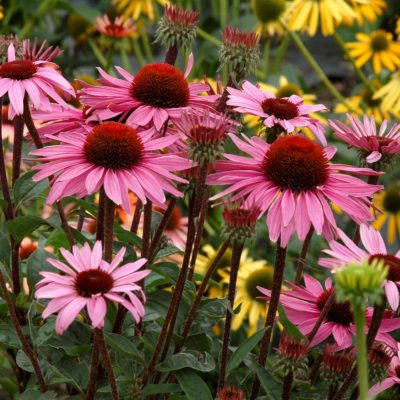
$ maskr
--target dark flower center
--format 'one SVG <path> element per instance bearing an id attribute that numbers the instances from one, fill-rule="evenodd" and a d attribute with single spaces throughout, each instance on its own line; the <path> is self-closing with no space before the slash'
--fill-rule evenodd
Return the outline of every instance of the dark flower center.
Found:
<path id="1" fill-rule="evenodd" d="M 83 271 L 78 274 L 75 281 L 75 287 L 80 296 L 85 297 L 90 297 L 96 294 L 103 294 L 109 292 L 113 286 L 113 279 L 111 275 L 99 269 L 92 269 L 90 270 Z"/>
<path id="2" fill-rule="evenodd" d="M 269 267 L 263 267 L 252 272 L 247 278 L 245 284 L 246 290 L 250 298 L 255 300 L 262 295 L 257 288 L 257 285 L 268 289 L 272 289 L 273 268 Z"/>
<path id="3" fill-rule="evenodd" d="M 141 158 L 143 151 L 143 144 L 135 129 L 123 124 L 115 122 L 105 122 L 96 126 L 89 134 L 84 145 L 84 153 L 87 161 L 95 165 L 114 170 L 129 169 L 138 164 Z"/>
<path id="4" fill-rule="evenodd" d="M 268 98 L 263 101 L 261 105 L 265 114 L 272 115 L 279 119 L 284 120 L 289 120 L 294 118 L 299 115 L 299 111 L 297 106 L 293 103 L 283 98 Z"/>
<path id="5" fill-rule="evenodd" d="M 397 189 L 388 189 L 385 193 L 383 200 L 383 206 L 384 210 L 388 212 L 393 214 L 397 214 L 400 210 L 400 191 Z"/>
<path id="6" fill-rule="evenodd" d="M 289 97 L 292 95 L 296 95 L 301 96 L 302 92 L 300 88 L 300 87 L 295 84 L 291 83 L 286 84 L 279 87 L 276 93 L 276 97 L 279 98 L 285 97 Z"/>
<path id="7" fill-rule="evenodd" d="M 372 34 L 371 40 L 371 44 L 372 50 L 377 52 L 385 50 L 388 48 L 389 44 L 388 40 L 386 36 L 386 32 L 379 30 L 378 31 Z"/>
<path id="8" fill-rule="evenodd" d="M 263 163 L 263 168 L 265 176 L 283 190 L 290 189 L 295 192 L 308 191 L 313 189 L 325 183 L 328 177 L 328 161 L 321 146 L 309 139 L 300 135 L 280 137 L 272 144 L 266 154 Z"/>
<path id="9" fill-rule="evenodd" d="M 327 321 L 336 323 L 345 326 L 349 326 L 353 321 L 353 315 L 351 309 L 350 302 L 338 303 L 335 300 L 326 317 Z M 322 293 L 319 297 L 316 304 L 318 309 L 321 311 L 328 299 L 333 289 L 331 288 Z"/>
<path id="10" fill-rule="evenodd" d="M 387 279 L 391 281 L 397 282 L 400 281 L 400 259 L 390 254 L 385 255 L 383 254 L 374 254 L 369 257 L 369 263 L 371 263 L 376 260 L 383 261 L 385 265 L 389 269 L 388 272 Z"/>
<path id="11" fill-rule="evenodd" d="M 190 93 L 188 84 L 184 77 L 183 73 L 178 69 L 173 66 L 166 64 L 151 64 L 142 68 L 135 77 L 132 83 L 131 90 L 133 97 L 147 105 L 163 108 L 175 108 L 184 107 L 188 105 Z"/>
<path id="12" fill-rule="evenodd" d="M 5 78 L 16 80 L 23 80 L 31 78 L 37 71 L 37 67 L 32 61 L 26 60 L 16 60 L 5 63 L 0 66 L 0 77 Z"/>

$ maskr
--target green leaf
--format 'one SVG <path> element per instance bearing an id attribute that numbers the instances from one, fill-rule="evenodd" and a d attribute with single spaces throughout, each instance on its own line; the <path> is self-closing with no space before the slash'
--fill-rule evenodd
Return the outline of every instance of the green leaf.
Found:
<path id="1" fill-rule="evenodd" d="M 9 348 L 14 348 L 18 349 L 21 348 L 21 344 L 16 332 L 12 326 L 8 324 L 1 324 L 0 327 L 0 344 L 4 345 Z"/>
<path id="2" fill-rule="evenodd" d="M 195 351 L 191 352 L 183 352 L 176 354 L 174 354 L 165 359 L 157 368 L 158 371 L 163 372 L 167 372 L 180 370 L 186 368 L 190 368 L 198 371 L 205 372 L 209 372 L 215 370 L 215 362 L 211 355 L 206 352 L 202 353 Z"/>
<path id="3" fill-rule="evenodd" d="M 49 226 L 49 223 L 45 220 L 39 217 L 32 215 L 24 215 L 26 216 L 21 216 L 14 219 L 8 222 L 8 227 L 9 231 L 14 238 L 17 242 L 21 242 L 24 237 L 29 236 L 33 232 L 40 227 L 45 225 Z"/>
<path id="4" fill-rule="evenodd" d="M 265 333 L 266 329 L 264 328 L 259 331 L 249 338 L 238 347 L 234 352 L 230 358 L 227 367 L 227 374 L 229 375 L 234 369 L 240 365 L 240 364 L 252 350 L 259 342 Z"/>
<path id="5" fill-rule="evenodd" d="M 148 396 L 157 394 L 172 393 L 180 392 L 181 390 L 180 386 L 177 384 L 149 384 L 147 385 L 146 385 L 142 392 L 143 397 L 144 396 Z"/>
<path id="6" fill-rule="evenodd" d="M 39 247 L 27 260 L 27 267 L 26 265 L 27 273 L 27 279 L 31 294 L 34 292 L 34 288 L 36 284 L 42 278 L 40 274 L 41 271 L 54 271 L 54 267 L 53 267 L 45 260 L 48 258 L 55 258 L 54 255 Z"/>
<path id="7" fill-rule="evenodd" d="M 57 393 L 53 391 L 48 391 L 45 393 L 41 393 L 38 389 L 30 388 L 25 391 L 21 395 L 19 398 L 21 400 L 53 400 L 57 399 Z"/>
<path id="8" fill-rule="evenodd" d="M 145 365 L 145 362 L 142 356 L 142 353 L 138 351 L 136 345 L 132 341 L 121 335 L 117 334 L 109 333 L 105 333 L 105 338 L 107 343 L 116 351 L 124 353 L 125 355 L 135 359 L 142 364 Z"/>
<path id="9" fill-rule="evenodd" d="M 184 369 L 174 373 L 180 385 L 186 396 L 187 400 L 213 400 L 210 389 L 200 376 L 197 375 L 193 370 L 189 369 Z"/>
<path id="10" fill-rule="evenodd" d="M 19 367 L 24 370 L 28 372 L 33 373 L 34 371 L 34 369 L 31 362 L 27 356 L 22 350 L 18 350 L 16 357 L 16 362 Z"/>
<path id="11" fill-rule="evenodd" d="M 278 310 L 279 320 L 283 326 L 285 331 L 287 335 L 292 337 L 296 339 L 296 340 L 300 340 L 304 337 L 295 325 L 288 319 L 284 309 L 280 303 L 278 306 Z"/>
<path id="12" fill-rule="evenodd" d="M 9 265 L 10 261 L 10 246 L 9 241 L 7 237 L 4 233 L 0 233 L 0 262 L 4 263 L 5 265 Z"/>
<path id="13" fill-rule="evenodd" d="M 39 196 L 48 186 L 48 180 L 43 180 L 39 182 L 33 182 L 31 178 L 35 175 L 36 171 L 29 171 L 21 176 L 16 182 L 13 191 L 14 202 L 17 207 L 22 203 L 29 200 Z"/>

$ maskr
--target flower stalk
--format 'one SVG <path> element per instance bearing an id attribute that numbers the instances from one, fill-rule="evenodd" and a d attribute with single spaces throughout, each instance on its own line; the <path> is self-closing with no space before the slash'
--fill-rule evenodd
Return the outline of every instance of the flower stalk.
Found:
<path id="1" fill-rule="evenodd" d="M 265 325 L 266 330 L 261 340 L 260 349 L 260 353 L 258 358 L 258 362 L 263 368 L 266 362 L 274 324 L 276 314 L 279 302 L 283 279 L 287 249 L 288 248 L 282 248 L 278 239 L 275 261 L 275 266 L 271 293 Z M 250 399 L 251 400 L 255 400 L 258 394 L 260 387 L 260 382 L 257 376 L 254 378 Z"/>

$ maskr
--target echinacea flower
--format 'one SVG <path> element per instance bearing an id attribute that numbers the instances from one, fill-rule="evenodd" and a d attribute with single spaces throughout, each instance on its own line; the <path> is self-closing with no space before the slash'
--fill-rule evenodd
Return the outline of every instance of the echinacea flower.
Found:
<path id="1" fill-rule="evenodd" d="M 386 130 L 388 121 L 384 120 L 378 131 L 374 117 L 364 116 L 363 121 L 353 116 L 347 115 L 350 127 L 337 120 L 336 121 L 330 120 L 329 124 L 336 136 L 348 144 L 349 148 L 355 148 L 360 150 L 363 158 L 369 163 L 375 163 L 379 161 L 388 162 L 396 154 L 400 153 L 400 125 L 395 123 L 387 133 Z"/>
<path id="2" fill-rule="evenodd" d="M 115 117 L 122 115 L 120 120 L 134 127 L 152 125 L 159 131 L 167 123 L 175 123 L 181 116 L 183 112 L 191 111 L 201 111 L 207 108 L 211 108 L 217 97 L 213 96 L 199 96 L 201 92 L 207 91 L 208 86 L 201 83 L 188 83 L 186 79 L 193 65 L 193 57 L 190 55 L 188 65 L 184 75 L 177 67 L 167 64 L 150 64 L 145 66 L 134 76 L 120 67 L 115 67 L 118 72 L 124 79 L 120 79 L 110 75 L 100 68 L 97 69 L 102 77 L 99 81 L 100 86 L 93 86 L 82 82 L 83 88 L 79 93 L 80 100 L 85 105 L 91 108 L 95 114 L 99 115 L 100 119 L 104 119 L 103 113 L 113 112 Z"/>
<path id="3" fill-rule="evenodd" d="M 95 124 L 93 120 L 91 122 L 85 109 L 78 109 L 71 106 L 65 107 L 53 103 L 51 111 L 36 111 L 32 112 L 32 117 L 36 120 L 40 121 L 42 125 L 37 130 L 43 143 L 53 140 L 47 137 L 47 135 L 51 135 L 56 136 L 62 133 L 78 132 L 84 134 L 88 134 L 93 128 Z"/>
<path id="4" fill-rule="evenodd" d="M 225 387 L 218 389 L 217 394 L 216 400 L 243 400 L 245 399 L 243 390 L 237 387 L 233 386 L 225 386 Z"/>
<path id="5" fill-rule="evenodd" d="M 381 29 L 368 34 L 360 32 L 356 34 L 357 42 L 350 42 L 346 44 L 350 54 L 355 60 L 356 66 L 361 67 L 372 59 L 373 69 L 376 74 L 380 74 L 382 70 L 382 66 L 390 71 L 395 71 L 400 65 L 400 43 L 393 40 L 393 35 Z"/>
<path id="6" fill-rule="evenodd" d="M 47 46 L 47 40 L 43 41 L 40 47 L 38 47 L 38 38 L 34 38 L 32 45 L 30 39 L 26 39 L 22 41 L 23 49 L 23 58 L 27 60 L 36 61 L 43 61 L 50 62 L 64 51 L 55 46 Z"/>
<path id="7" fill-rule="evenodd" d="M 118 10 L 122 12 L 123 15 L 127 18 L 131 17 L 136 20 L 143 14 L 147 16 L 151 20 L 155 20 L 155 12 L 154 8 L 156 3 L 163 5 L 169 4 L 169 0 L 137 0 L 133 1 L 129 0 L 113 0 L 113 3 L 117 5 Z"/>
<path id="8" fill-rule="evenodd" d="M 258 286 L 266 287 L 271 290 L 274 270 L 272 266 L 268 265 L 265 260 L 254 260 L 248 256 L 248 249 L 244 249 L 239 267 L 236 288 L 236 293 L 234 305 L 234 309 L 241 304 L 241 308 L 239 312 L 233 316 L 232 326 L 232 330 L 236 331 L 241 328 L 247 319 L 250 328 L 247 331 L 249 337 L 259 329 L 265 318 L 268 310 L 264 302 L 260 301 L 259 296 Z M 219 274 L 222 278 L 221 285 L 228 285 L 230 277 L 230 267 L 219 270 Z"/>
<path id="9" fill-rule="evenodd" d="M 167 238 L 171 240 L 172 244 L 181 250 L 185 250 L 186 241 L 188 230 L 188 217 L 183 217 L 180 209 L 177 205 L 173 209 L 172 213 L 164 232 Z M 162 213 L 165 211 L 161 208 L 156 206 L 155 205 L 154 210 L 158 212 Z"/>
<path id="10" fill-rule="evenodd" d="M 241 113 L 253 115 L 260 117 L 266 127 L 271 128 L 278 126 L 284 131 L 288 133 L 294 132 L 296 128 L 301 128 L 308 127 L 323 145 L 326 145 L 326 141 L 323 127 L 320 122 L 308 115 L 314 112 L 327 110 L 325 106 L 321 104 L 304 104 L 304 99 L 296 95 L 292 95 L 288 97 L 277 97 L 271 93 L 260 89 L 249 81 L 245 81 L 242 86 L 242 90 L 228 87 L 229 97 L 227 103 L 229 106 L 233 106 L 234 110 Z"/>
<path id="11" fill-rule="evenodd" d="M 328 201 L 334 202 L 358 224 L 373 219 L 368 207 L 371 203 L 369 197 L 383 186 L 368 184 L 358 178 L 348 175 L 347 172 L 363 175 L 381 175 L 371 169 L 354 167 L 342 164 L 331 164 L 330 160 L 334 155 L 335 149 L 321 146 L 316 142 L 301 135 L 280 137 L 271 145 L 258 137 L 247 138 L 244 134 L 242 140 L 230 134 L 233 143 L 241 150 L 251 156 L 247 157 L 230 154 L 225 154 L 226 161 L 217 161 L 215 169 L 216 173 L 209 175 L 207 183 L 211 185 L 228 185 L 230 186 L 210 199 L 213 200 L 233 193 L 232 202 L 243 198 L 246 204 L 257 206 L 260 210 L 260 216 L 268 210 L 266 221 L 268 226 L 270 239 L 275 242 L 280 238 L 282 247 L 286 247 L 292 234 L 296 231 L 300 240 L 304 241 L 312 225 L 317 234 L 323 234 L 329 241 L 336 230 L 336 223 Z"/>
<path id="12" fill-rule="evenodd" d="M 112 22 L 109 18 L 107 14 L 102 17 L 96 17 L 96 27 L 99 33 L 106 36 L 113 38 L 120 38 L 132 36 L 137 30 L 137 26 L 133 22 L 133 20 L 129 18 L 125 20 L 122 16 L 115 18 Z"/>
<path id="13" fill-rule="evenodd" d="M 33 61 L 26 59 L 16 60 L 14 47 L 12 43 L 8 48 L 8 61 L 0 65 L 0 97 L 7 94 L 10 101 L 9 114 L 9 118 L 13 119 L 15 115 L 22 115 L 24 108 L 24 97 L 27 94 L 36 109 L 51 110 L 51 105 L 48 96 L 57 103 L 66 107 L 67 105 L 57 92 L 58 90 L 69 96 L 74 96 L 74 90 L 68 81 L 58 72 L 53 68 L 46 66 L 47 61 Z"/>
<path id="14" fill-rule="evenodd" d="M 389 244 L 393 244 L 396 237 L 400 238 L 400 191 L 398 187 L 392 186 L 376 194 L 375 193 L 373 204 L 379 211 L 376 219 L 372 225 L 380 232 L 387 221 L 387 240 Z"/>
<path id="15" fill-rule="evenodd" d="M 389 371 L 387 377 L 380 382 L 371 387 L 367 395 L 373 397 L 382 392 L 390 388 L 394 387 L 394 391 L 393 393 L 395 397 L 400 393 L 400 343 L 397 343 L 395 347 L 396 353 L 391 359 Z"/>
<path id="16" fill-rule="evenodd" d="M 291 30 L 304 32 L 313 37 L 317 32 L 319 24 L 321 25 L 321 31 L 324 36 L 332 35 L 336 27 L 345 20 L 354 19 L 356 14 L 349 4 L 344 0 L 294 0 L 287 9 L 288 26 Z"/>
<path id="17" fill-rule="evenodd" d="M 51 299 L 42 314 L 43 318 L 47 318 L 54 313 L 58 313 L 56 320 L 56 330 L 57 334 L 63 334 L 82 310 L 86 309 L 93 328 L 102 328 L 105 321 L 108 301 L 119 303 L 129 311 L 137 323 L 141 320 L 145 313 L 143 302 L 145 298 L 144 292 L 137 283 L 146 277 L 151 271 L 147 269 L 139 270 L 148 261 L 143 258 L 131 263 L 120 266 L 126 250 L 122 247 L 113 260 L 109 263 L 102 259 L 102 247 L 101 242 L 97 241 L 92 250 L 87 242 L 83 247 L 73 246 L 71 253 L 61 247 L 60 251 L 67 263 L 51 258 L 46 261 L 65 274 L 60 274 L 52 272 L 39 272 L 44 277 L 36 286 L 35 295 L 37 299 Z M 141 293 L 142 301 L 134 292 Z"/>
<path id="18" fill-rule="evenodd" d="M 319 281 L 306 273 L 304 276 L 305 287 L 295 285 L 290 282 L 285 282 L 292 290 L 283 290 L 281 294 L 280 301 L 284 308 L 287 316 L 290 321 L 295 324 L 303 335 L 308 335 L 312 330 L 321 313 L 321 311 L 333 290 L 330 278 L 326 279 L 324 288 Z M 338 303 L 335 299 L 333 304 L 322 323 L 316 334 L 310 343 L 311 348 L 316 346 L 332 336 L 335 342 L 337 350 L 346 349 L 352 345 L 352 339 L 355 334 L 355 327 L 350 302 Z M 391 316 L 385 315 L 376 336 L 376 340 L 391 346 L 396 342 L 389 333 L 400 327 L 400 318 L 391 318 Z M 366 312 L 367 316 L 367 324 L 371 324 L 371 318 L 373 311 L 372 307 L 368 307 Z M 270 294 L 270 290 L 259 288 L 260 292 L 269 298 Z"/>
<path id="19" fill-rule="evenodd" d="M 400 267 L 400 251 L 393 255 L 388 253 L 382 237 L 378 231 L 363 223 L 360 227 L 360 235 L 361 241 L 365 250 L 356 245 L 343 231 L 338 230 L 338 234 L 342 242 L 334 241 L 329 242 L 330 249 L 322 251 L 330 257 L 319 258 L 319 265 L 329 268 L 337 267 L 351 263 L 360 263 L 367 258 L 371 263 L 377 260 L 383 262 L 385 266 L 389 268 L 387 278 L 384 284 L 387 300 L 392 309 L 396 311 L 399 306 Z"/>
<path id="20" fill-rule="evenodd" d="M 155 150 L 164 149 L 177 139 L 171 136 L 152 140 L 151 132 L 137 133 L 134 128 L 115 122 L 104 122 L 94 127 L 88 135 L 78 132 L 56 136 L 48 135 L 48 138 L 56 140 L 61 143 L 32 151 L 31 154 L 40 157 L 34 160 L 42 163 L 32 168 L 39 171 L 33 178 L 35 182 L 56 174 L 47 199 L 48 205 L 67 196 L 75 195 L 79 198 L 98 191 L 103 185 L 106 194 L 114 203 L 123 207 L 125 211 L 130 212 L 130 202 L 128 193 L 129 189 L 145 204 L 147 199 L 161 206 L 165 201 L 164 190 L 178 197 L 183 194 L 172 185 L 172 181 L 186 183 L 184 179 L 174 175 L 170 172 L 183 170 L 192 166 L 190 161 L 174 154 L 158 154 Z"/>

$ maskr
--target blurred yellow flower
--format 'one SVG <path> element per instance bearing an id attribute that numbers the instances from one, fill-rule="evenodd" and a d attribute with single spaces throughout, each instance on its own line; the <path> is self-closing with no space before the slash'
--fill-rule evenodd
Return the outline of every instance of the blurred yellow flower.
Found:
<path id="1" fill-rule="evenodd" d="M 322 34 L 325 36 L 333 34 L 337 25 L 339 25 L 346 17 L 346 20 L 353 19 L 358 16 L 355 12 L 345 0 L 294 0 L 289 7 L 287 11 L 288 15 L 288 26 L 291 30 L 304 32 L 311 36 L 315 35 L 320 23 Z"/>
<path id="2" fill-rule="evenodd" d="M 377 219 L 372 225 L 378 230 L 382 229 L 386 222 L 388 222 L 387 229 L 387 239 L 389 244 L 393 244 L 396 237 L 400 239 L 400 189 L 396 187 L 393 187 L 381 192 L 380 192 L 374 196 L 374 205 L 383 212 L 377 215 Z"/>
<path id="3" fill-rule="evenodd" d="M 384 11 L 388 5 L 386 0 L 349 0 L 352 7 L 357 15 L 356 19 L 358 24 L 362 24 L 364 20 L 371 22 L 375 22 L 378 16 L 382 15 Z"/>
<path id="4" fill-rule="evenodd" d="M 274 269 L 263 260 L 256 261 L 247 257 L 248 251 L 244 250 L 245 259 L 241 261 L 238 274 L 236 289 L 236 295 L 234 304 L 234 308 L 238 307 L 241 303 L 241 308 L 239 313 L 234 315 L 232 323 L 232 330 L 239 330 L 245 320 L 248 320 L 249 326 L 248 335 L 250 336 L 256 332 L 265 319 L 268 308 L 265 303 L 265 300 L 256 299 L 262 295 L 257 288 L 257 285 L 271 290 Z M 230 273 L 229 268 L 219 271 L 222 278 L 221 283 L 228 285 Z"/>
<path id="5" fill-rule="evenodd" d="M 256 30 L 257 33 L 260 37 L 265 35 L 269 37 L 276 35 L 282 36 L 285 32 L 285 28 L 281 21 L 284 17 L 288 2 L 285 0 L 252 0 L 251 4 L 253 12 L 256 17 L 258 22 Z"/>
<path id="6" fill-rule="evenodd" d="M 358 67 L 361 67 L 372 59 L 373 69 L 376 74 L 380 74 L 382 70 L 382 66 L 391 71 L 395 71 L 399 65 L 400 67 L 400 43 L 393 41 L 393 35 L 385 30 L 379 29 L 370 34 L 366 34 L 361 32 L 356 34 L 357 42 L 351 42 L 346 44 L 351 56 L 353 57 Z"/>
<path id="7" fill-rule="evenodd" d="M 211 278 L 216 283 L 210 283 L 208 291 L 208 296 L 211 298 L 224 297 L 224 291 L 222 285 L 219 284 L 220 277 L 218 271 L 225 269 L 230 266 L 232 252 L 229 247 L 220 261 L 214 274 Z M 219 249 L 214 249 L 209 243 L 202 248 L 202 253 L 198 254 L 195 267 L 195 272 L 203 276 L 207 273 L 208 270 L 215 258 L 217 254 Z M 243 259 L 243 253 L 242 255 L 242 261 Z"/>
<path id="8" fill-rule="evenodd" d="M 0 5 L 0 20 L 4 18 L 4 10 L 3 6 Z"/>
<path id="9" fill-rule="evenodd" d="M 400 114 L 400 73 L 396 73 L 392 75 L 392 76 L 390 81 L 385 85 L 380 88 L 374 95 L 374 99 L 382 102 L 382 109 L 385 111 L 390 111 L 396 114 Z"/>
<path id="10" fill-rule="evenodd" d="M 386 111 L 383 106 L 383 100 L 375 98 L 377 93 L 381 92 L 379 89 L 382 85 L 378 80 L 371 81 L 373 86 L 377 88 L 375 95 L 366 87 L 361 88 L 357 94 L 347 97 L 346 100 L 347 104 L 343 103 L 338 103 L 335 107 L 333 112 L 343 114 L 350 112 L 354 113 L 359 116 L 365 115 L 373 116 L 378 122 L 382 122 L 383 118 L 389 120 L 399 113 L 390 112 Z M 362 105 L 366 105 L 366 109 L 363 108 Z"/>
<path id="11" fill-rule="evenodd" d="M 122 13 L 125 18 L 129 18 L 132 17 L 135 21 L 142 14 L 146 15 L 150 20 L 154 20 L 155 16 L 154 7 L 156 3 L 158 3 L 163 6 L 170 3 L 168 0 L 113 0 L 113 3 L 117 5 L 118 10 L 122 12 Z"/>

